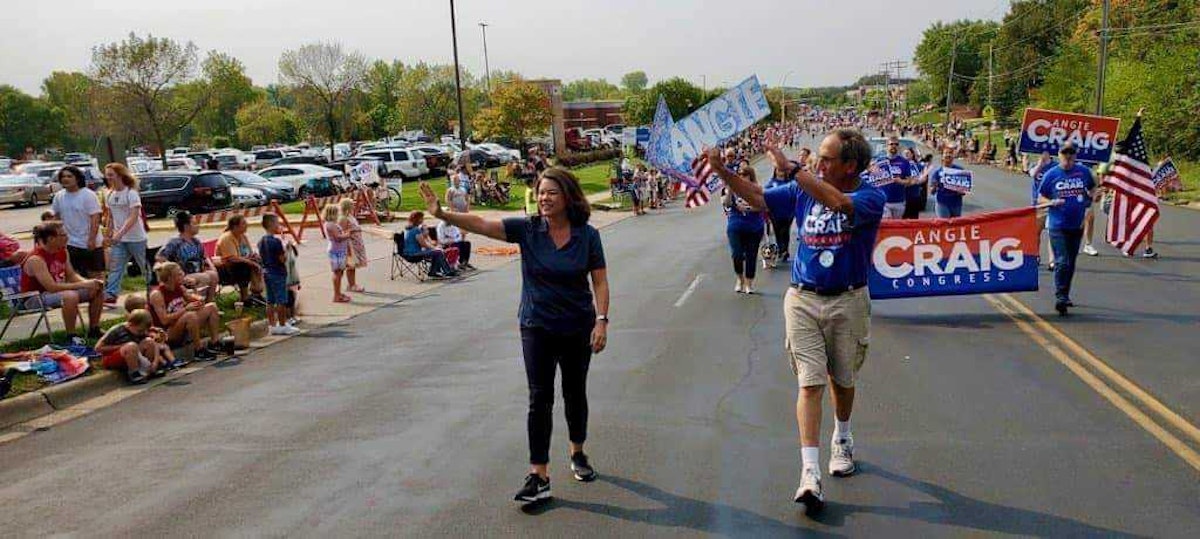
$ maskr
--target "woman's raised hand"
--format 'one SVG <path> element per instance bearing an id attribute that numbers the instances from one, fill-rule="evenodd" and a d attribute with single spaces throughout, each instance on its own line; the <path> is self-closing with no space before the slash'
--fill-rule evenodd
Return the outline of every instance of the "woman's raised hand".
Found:
<path id="1" fill-rule="evenodd" d="M 439 200 L 429 184 L 423 180 L 419 186 L 420 193 L 426 204 L 429 215 L 436 218 L 441 218 L 442 211 Z"/>

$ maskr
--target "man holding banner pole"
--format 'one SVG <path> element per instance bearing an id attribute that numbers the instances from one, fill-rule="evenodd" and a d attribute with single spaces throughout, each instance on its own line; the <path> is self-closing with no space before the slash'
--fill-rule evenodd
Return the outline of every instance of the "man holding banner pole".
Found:
<path id="1" fill-rule="evenodd" d="M 1059 163 L 1046 172 L 1039 188 L 1039 202 L 1048 206 L 1047 226 L 1055 259 L 1054 278 L 1056 302 L 1055 309 L 1062 316 L 1066 316 L 1071 305 L 1070 292 L 1077 259 L 1084 234 L 1083 229 L 1086 211 L 1091 207 L 1095 190 L 1095 182 L 1090 169 L 1076 162 L 1077 147 L 1072 143 L 1062 145 L 1059 151 Z"/>
<path id="2" fill-rule="evenodd" d="M 819 443 L 824 385 L 831 379 L 836 420 L 829 469 L 833 476 L 849 476 L 856 471 L 850 425 L 857 373 L 866 358 L 869 341 L 870 298 L 867 287 L 872 255 L 886 198 L 882 191 L 859 178 L 871 163 L 871 147 L 859 130 L 837 129 L 821 142 L 817 157 L 817 171 L 823 179 L 803 169 L 799 162 L 789 161 L 772 139 L 765 146 L 776 168 L 794 181 L 768 191 L 726 169 L 719 148 L 706 151 L 709 164 L 732 191 L 754 207 L 767 207 L 773 216 L 795 215 L 799 232 L 798 248 L 793 262 L 791 286 L 783 301 L 786 331 L 785 347 L 799 384 L 796 412 L 801 448 L 802 477 L 793 501 L 806 505 L 806 514 L 813 516 L 823 508 Z"/>

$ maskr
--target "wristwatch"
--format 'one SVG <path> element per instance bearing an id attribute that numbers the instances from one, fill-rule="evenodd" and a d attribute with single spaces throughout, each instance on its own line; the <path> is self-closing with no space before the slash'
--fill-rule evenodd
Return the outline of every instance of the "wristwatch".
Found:
<path id="1" fill-rule="evenodd" d="M 607 315 L 598 315 L 596 319 L 597 321 L 601 321 L 606 323 L 610 321 Z"/>

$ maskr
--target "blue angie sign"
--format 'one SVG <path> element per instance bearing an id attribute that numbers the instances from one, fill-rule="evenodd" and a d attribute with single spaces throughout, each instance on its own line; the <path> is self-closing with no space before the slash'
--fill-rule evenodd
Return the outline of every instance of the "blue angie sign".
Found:
<path id="1" fill-rule="evenodd" d="M 647 160 L 659 168 L 668 168 L 683 172 L 690 172 L 692 161 L 706 148 L 713 147 L 735 136 L 770 114 L 770 106 L 756 76 L 751 76 L 679 121 L 672 121 L 664 100 L 660 99 L 647 151 Z"/>

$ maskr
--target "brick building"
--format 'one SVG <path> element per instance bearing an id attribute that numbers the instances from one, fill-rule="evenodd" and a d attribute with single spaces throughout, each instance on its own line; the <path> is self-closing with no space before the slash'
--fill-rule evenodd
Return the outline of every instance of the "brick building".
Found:
<path id="1" fill-rule="evenodd" d="M 624 102 L 617 100 L 602 100 L 598 101 L 579 101 L 565 102 L 563 106 L 565 128 L 579 127 L 583 129 L 600 128 L 613 124 L 623 124 L 623 112 Z"/>

